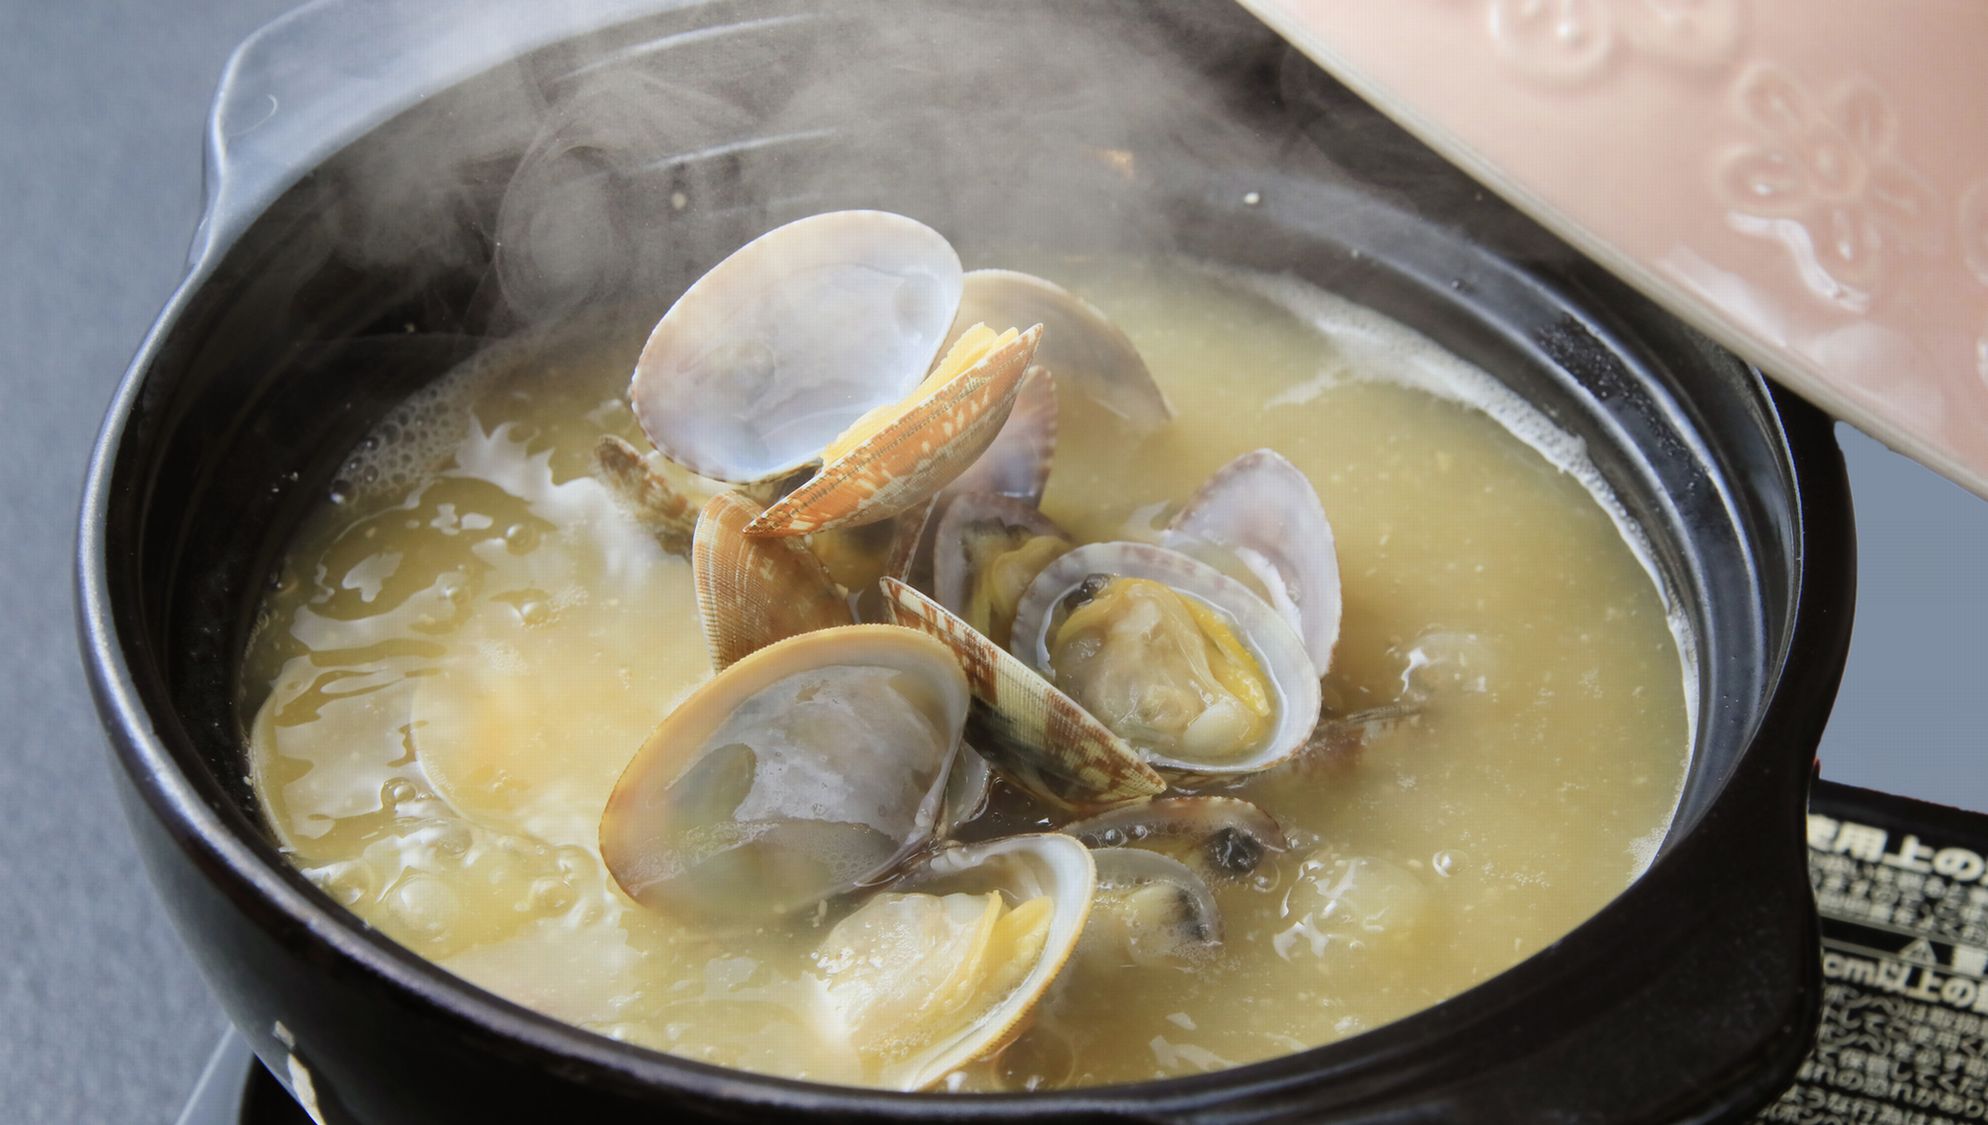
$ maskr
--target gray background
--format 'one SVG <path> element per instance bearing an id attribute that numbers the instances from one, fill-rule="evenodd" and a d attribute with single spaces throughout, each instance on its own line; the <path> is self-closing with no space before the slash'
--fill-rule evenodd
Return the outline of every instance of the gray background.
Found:
<path id="1" fill-rule="evenodd" d="M 0 372 L 0 550 L 15 606 L 0 634 L 0 712 L 10 728 L 0 759 L 0 1042 L 0 1117 L 21 1122 L 170 1122 L 223 1023 L 143 880 L 111 792 L 108 765 L 74 650 L 69 574 L 74 512 L 86 452 L 114 383 L 146 328 L 175 285 L 198 211 L 204 110 L 228 50 L 253 28 L 290 6 L 282 0 L 224 0 L 192 5 L 4 0 L 0 12 Z M 1988 811 L 1988 770 L 1981 761 L 1984 686 L 1975 647 L 1988 635 L 1988 593 L 1979 580 L 1988 549 L 1988 503 L 1845 429 L 1861 536 L 1858 626 L 1845 682 L 1822 751 L 1825 777 Z"/>

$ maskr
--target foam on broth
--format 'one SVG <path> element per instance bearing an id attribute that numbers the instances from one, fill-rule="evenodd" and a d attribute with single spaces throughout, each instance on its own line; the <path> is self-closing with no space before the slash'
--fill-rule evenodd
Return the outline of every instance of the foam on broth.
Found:
<path id="1" fill-rule="evenodd" d="M 1011 1050 L 952 1078 L 963 1089 L 1118 1082 L 1204 1071 L 1333 1041 L 1432 1005 L 1510 966 L 1589 917 L 1641 871 L 1674 812 L 1690 747 L 1691 661 L 1638 538 L 1573 441 L 1495 383 L 1402 327 L 1294 281 L 1146 261 L 1036 267 L 1101 306 L 1136 342 L 1178 411 L 1175 425 L 1139 440 L 1067 393 L 1046 512 L 1081 538 L 1106 538 L 1191 494 L 1211 470 L 1251 448 L 1274 447 L 1313 479 L 1335 528 L 1347 604 L 1327 701 L 1339 713 L 1396 700 L 1407 678 L 1437 701 L 1418 719 L 1378 730 L 1361 750 L 1224 788 L 1276 816 L 1295 844 L 1249 881 L 1215 888 L 1228 928 L 1221 958 L 1193 969 L 1078 966 Z M 286 559 L 245 663 L 243 697 L 255 784 L 271 823 L 297 865 L 352 911 L 423 956 L 498 994 L 603 1033 L 708 1062 L 829 1081 L 863 1081 L 862 1065 L 816 1015 L 808 953 L 847 906 L 743 935 L 709 936 L 632 905 L 604 875 L 594 829 L 616 775 L 653 725 L 709 674 L 685 560 L 664 553 L 587 473 L 601 432 L 638 436 L 620 397 L 637 340 L 584 351 L 508 347 L 409 400 L 354 457 L 340 498 L 306 521 Z M 1035 823 L 1041 810 L 1005 796 L 991 815 L 1008 824 Z"/>

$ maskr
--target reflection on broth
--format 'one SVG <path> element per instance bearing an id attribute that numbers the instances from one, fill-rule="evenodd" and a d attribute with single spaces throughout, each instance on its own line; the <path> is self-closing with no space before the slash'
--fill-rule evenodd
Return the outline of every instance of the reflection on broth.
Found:
<path id="1" fill-rule="evenodd" d="M 622 398 L 633 349 L 511 346 L 418 395 L 357 452 L 337 495 L 297 533 L 249 650 L 242 682 L 254 781 L 271 824 L 295 862 L 336 900 L 413 951 L 500 995 L 600 1033 L 702 1061 L 823 1081 L 896 1084 L 932 1065 L 942 1089 L 1018 1089 L 1130 1081 L 1223 1068 L 1341 1039 L 1436 1003 L 1509 967 L 1586 920 L 1643 869 L 1673 814 L 1689 750 L 1689 668 L 1657 585 L 1569 439 L 1409 331 L 1289 280 L 1219 273 L 1186 262 L 1050 262 L 1038 268 L 1104 309 L 1143 354 L 1176 416 L 1163 426 L 1117 414 L 1058 383 L 1059 436 L 1041 510 L 1071 542 L 999 522 L 986 556 L 1023 549 L 1031 573 L 1074 544 L 1157 537 L 1157 525 L 1238 455 L 1269 447 L 1311 481 L 1330 520 L 1344 597 L 1322 693 L 1328 734 L 1283 766 L 1175 789 L 1248 801 L 1155 804 L 1145 820 L 1106 814 L 1076 827 L 1097 852 L 1098 893 L 1080 941 L 1000 879 L 1060 886 L 1064 859 L 1007 849 L 1004 873 L 928 869 L 909 898 L 850 895 L 793 916 L 716 928 L 632 902 L 602 864 L 600 820 L 619 776 L 659 723 L 712 676 L 689 565 L 599 477 L 595 446 L 609 433 L 648 447 Z M 933 995 L 958 995 L 957 1011 L 991 1010 L 1038 954 L 1069 938 L 1075 950 L 1018 1038 L 996 1057 L 957 1066 Z M 972 841 L 1055 828 L 1073 818 L 997 781 L 987 810 L 957 832 Z M 903 979 L 864 976 L 862 964 L 915 929 L 954 953 Z M 1010 577 L 994 597 L 1012 614 L 1023 582 Z"/>

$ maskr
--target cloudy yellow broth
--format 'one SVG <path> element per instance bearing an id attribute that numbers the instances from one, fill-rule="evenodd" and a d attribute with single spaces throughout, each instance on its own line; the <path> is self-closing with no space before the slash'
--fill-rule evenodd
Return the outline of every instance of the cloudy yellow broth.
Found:
<path id="1" fill-rule="evenodd" d="M 1226 938 L 1211 960 L 1140 968 L 1087 957 L 1066 970 L 1030 1027 L 1005 1053 L 947 1077 L 950 1089 L 1016 1089 L 1131 1081 L 1215 1070 L 1339 1040 L 1423 1009 L 1510 967 L 1587 919 L 1642 871 L 1671 819 L 1689 753 L 1689 663 L 1643 555 L 1572 444 L 1483 376 L 1394 324 L 1291 281 L 1150 263 L 1060 263 L 1052 273 L 1105 310 L 1139 346 L 1177 413 L 1166 429 L 1136 437 L 1064 385 L 1056 460 L 1043 510 L 1082 539 L 1105 539 L 1190 496 L 1211 471 L 1246 450 L 1273 447 L 1309 475 L 1333 524 L 1347 607 L 1324 698 L 1335 715 L 1411 700 L 1412 716 L 1364 728 L 1364 743 L 1214 790 L 1248 798 L 1277 818 L 1292 843 L 1246 879 L 1216 887 Z M 589 473 L 601 433 L 640 437 L 621 397 L 637 340 L 592 347 L 510 345 L 406 403 L 356 454 L 334 496 L 301 527 L 266 602 L 241 685 L 255 791 L 288 856 L 335 900 L 415 953 L 492 992 L 596 1032 L 692 1059 L 815 1080 L 860 1083 L 868 1073 L 822 1017 L 812 952 L 853 901 L 746 933 L 709 934 L 633 904 L 604 871 L 597 823 L 615 779 L 653 726 L 710 676 L 685 559 L 667 553 Z M 1008 824 L 1036 822 L 1042 811 L 999 791 L 994 812 Z"/>

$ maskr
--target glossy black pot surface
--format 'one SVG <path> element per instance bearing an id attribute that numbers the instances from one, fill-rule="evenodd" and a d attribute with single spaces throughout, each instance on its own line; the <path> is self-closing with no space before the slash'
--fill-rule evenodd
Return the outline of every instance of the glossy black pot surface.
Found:
<path id="1" fill-rule="evenodd" d="M 1678 1121 L 1730 1117 L 1776 1094 L 1805 1051 L 1817 1004 L 1816 934 L 1799 832 L 1813 757 L 1847 646 L 1853 582 L 1848 496 L 1829 424 L 1434 160 L 1238 12 L 1219 2 L 862 3 L 822 11 L 789 2 L 684 3 L 557 42 L 467 80 L 427 78 L 419 103 L 300 168 L 260 167 L 263 195 L 230 188 L 232 117 L 217 125 L 215 200 L 190 277 L 133 363 L 96 450 L 82 517 L 79 614 L 98 703 L 128 783 L 126 806 L 163 896 L 236 1022 L 279 1077 L 302 1079 L 331 1122 L 654 1121 L 659 1110 L 714 1119 L 1031 1119 L 1447 1121 Z M 1338 1045 L 1202 1077 L 1032 1096 L 911 1096 L 828 1088 L 713 1069 L 597 1038 L 516 1007 L 434 970 L 343 911 L 284 863 L 246 786 L 235 674 L 259 597 L 292 528 L 326 493 L 342 454 L 391 403 L 487 342 L 581 315 L 654 319 L 687 282 L 751 235 L 802 214 L 849 206 L 889 207 L 932 222 L 973 260 L 1025 251 L 1175 253 L 1302 276 L 1401 319 L 1520 390 L 1586 447 L 1652 542 L 1666 583 L 1696 635 L 1701 691 L 1697 748 L 1676 824 L 1650 873 L 1588 923 L 1512 970 L 1440 1006 Z"/>

